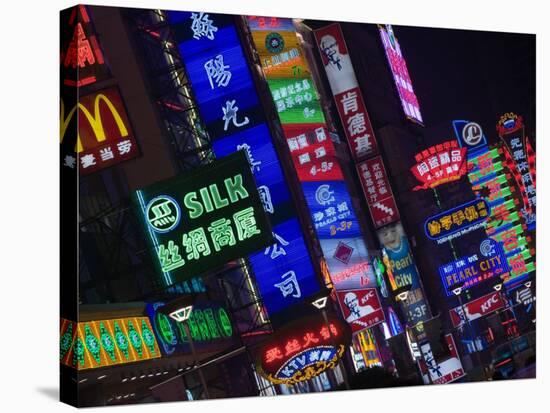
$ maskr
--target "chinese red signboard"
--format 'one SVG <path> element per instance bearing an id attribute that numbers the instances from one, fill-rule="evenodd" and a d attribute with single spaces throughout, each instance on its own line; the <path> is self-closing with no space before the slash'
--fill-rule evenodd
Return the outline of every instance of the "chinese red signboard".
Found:
<path id="1" fill-rule="evenodd" d="M 78 154 L 79 168 L 81 174 L 88 174 L 116 164 L 122 161 L 134 158 L 140 154 L 137 145 L 120 93 L 115 86 L 80 98 L 78 104 L 71 108 L 64 108 L 62 100 L 61 117 L 61 140 L 68 138 L 64 136 L 73 118 L 78 120 L 78 135 L 76 149 Z"/>
<path id="2" fill-rule="evenodd" d="M 459 306 L 449 311 L 452 323 L 454 327 L 458 327 L 464 323 L 467 320 L 471 321 L 489 314 L 503 308 L 505 303 L 499 291 L 494 293 L 488 294 L 467 303 L 463 307 Z"/>
<path id="3" fill-rule="evenodd" d="M 386 173 L 381 156 L 378 156 L 357 164 L 357 168 L 363 189 L 375 228 L 379 228 L 390 223 L 395 222 L 399 220 L 399 213 L 396 204 Z"/>
<path id="4" fill-rule="evenodd" d="M 450 383 L 466 375 L 461 363 L 452 334 L 447 334 L 445 337 L 451 356 L 443 361 L 439 361 L 434 358 L 429 342 L 423 343 L 420 347 L 425 367 L 421 369 L 428 372 L 430 381 L 434 384 L 445 384 Z"/>
<path id="5" fill-rule="evenodd" d="M 366 288 L 358 290 L 347 290 L 337 291 L 337 295 L 343 315 L 346 320 L 351 327 L 353 334 L 384 321 L 385 317 L 375 288 Z"/>
<path id="6" fill-rule="evenodd" d="M 96 37 L 90 17 L 84 4 L 72 8 L 69 13 L 62 13 L 62 20 L 68 15 L 68 21 L 63 21 L 64 27 L 64 33 L 62 33 L 63 41 L 61 58 L 62 72 L 65 76 L 62 80 L 64 85 L 69 86 L 79 87 L 94 83 L 109 76 L 109 72 L 104 60 L 103 54 Z"/>
<path id="7" fill-rule="evenodd" d="M 317 315 L 312 317 L 302 319 L 277 331 L 267 343 L 263 345 L 257 355 L 259 370 L 267 379 L 274 383 L 293 384 L 313 378 L 324 371 L 335 366 L 344 353 L 351 340 L 350 328 L 338 318 L 329 315 L 326 320 Z"/>
<path id="8" fill-rule="evenodd" d="M 316 40 L 336 104 L 342 125 L 353 156 L 356 161 L 378 153 L 375 136 L 355 74 L 339 23 L 335 23 L 315 31 Z"/>
<path id="9" fill-rule="evenodd" d="M 434 188 L 442 184 L 459 180 L 467 171 L 466 148 L 459 148 L 457 141 L 448 141 L 441 144 L 435 145 L 419 153 L 415 156 L 416 164 L 411 168 L 411 172 L 422 184 L 413 188 L 414 191 L 423 189 Z"/>

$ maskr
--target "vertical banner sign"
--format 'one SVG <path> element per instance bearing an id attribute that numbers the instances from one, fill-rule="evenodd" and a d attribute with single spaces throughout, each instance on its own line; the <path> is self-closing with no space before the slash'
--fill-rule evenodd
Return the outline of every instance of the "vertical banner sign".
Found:
<path id="1" fill-rule="evenodd" d="M 377 156 L 357 164 L 357 168 L 363 190 L 375 228 L 379 228 L 383 226 L 394 222 L 399 221 L 399 214 L 394 196 L 388 180 L 381 156 Z"/>
<path id="2" fill-rule="evenodd" d="M 92 173 L 138 156 L 139 150 L 122 98 L 117 87 L 111 87 L 79 98 L 78 103 L 71 108 L 65 107 L 63 99 L 61 100 L 60 123 L 60 136 L 61 142 L 67 139 L 76 141 L 76 151 L 78 155 L 79 171 L 81 175 Z M 69 127 L 73 122 L 77 122 L 78 137 L 65 136 L 67 132 L 75 129 Z"/>
<path id="3" fill-rule="evenodd" d="M 210 14 L 201 12 L 168 12 L 169 17 L 193 90 L 202 120 L 213 143 L 213 148 L 217 157 L 223 157 L 242 150 L 246 155 L 258 189 L 263 207 L 271 221 L 274 243 L 249 257 L 266 310 L 272 314 L 305 300 L 320 290 L 320 285 L 313 266 L 282 169 L 266 122 L 266 118 L 257 95 L 251 72 L 237 33 L 234 17 L 227 15 Z M 304 103 L 307 97 L 311 102 L 312 96 L 309 85 L 301 84 L 299 95 Z M 326 163 L 325 170 L 330 170 Z"/>
<path id="4" fill-rule="evenodd" d="M 85 5 L 79 5 L 73 7 L 65 22 L 65 14 L 62 12 L 61 31 L 62 29 L 61 43 L 61 58 L 62 72 L 64 76 L 62 79 L 63 85 L 71 87 L 82 87 L 110 77 L 110 72 L 104 60 L 103 53 L 101 49 L 91 20 Z"/>
<path id="5" fill-rule="evenodd" d="M 528 274 L 535 270 L 534 252 L 530 251 L 518 206 L 517 193 L 514 187 L 510 185 L 506 170 L 504 150 L 500 148 L 491 148 L 484 143 L 483 132 L 477 129 L 478 124 L 470 121 L 458 120 L 453 122 L 458 143 L 464 148 L 468 148 L 467 159 L 468 178 L 476 195 L 485 199 L 490 206 L 490 213 L 485 226 L 485 231 L 488 237 L 502 244 L 503 248 L 510 271 L 502 277 L 505 283 L 518 282 L 527 278 Z"/>
<path id="6" fill-rule="evenodd" d="M 528 139 L 525 135 L 525 129 L 522 117 L 512 113 L 506 113 L 500 119 L 497 125 L 497 130 L 500 138 L 503 143 L 505 148 L 504 152 L 507 165 L 519 187 L 522 195 L 523 206 L 520 211 L 529 229 L 534 229 L 536 220 L 536 196 L 535 173 L 535 154 L 531 145 Z"/>
<path id="7" fill-rule="evenodd" d="M 330 139 L 324 117 L 310 71 L 291 19 L 248 16 L 248 21 L 255 46 L 260 58 L 261 65 L 274 101 L 293 160 L 327 264 L 331 279 L 337 289 L 353 289 L 376 285 L 374 273 L 369 260 L 368 254 L 342 173 L 340 166 L 334 155 L 335 151 L 333 143 Z"/>
<path id="8" fill-rule="evenodd" d="M 458 380 L 466 375 L 461 363 L 452 334 L 448 334 L 444 336 L 452 356 L 443 361 L 439 361 L 435 359 L 429 342 L 422 343 L 420 347 L 424 361 L 425 361 L 430 379 L 433 384 L 446 384 Z"/>
<path id="9" fill-rule="evenodd" d="M 373 129 L 366 108 L 339 23 L 335 23 L 314 31 L 316 40 L 342 124 L 345 134 L 353 156 L 356 162 L 366 157 L 374 155 L 378 152 L 377 144 Z"/>
<path id="10" fill-rule="evenodd" d="M 416 266 L 409 243 L 400 222 L 388 225 L 378 230 L 377 233 L 382 249 L 383 264 L 385 268 L 391 291 L 394 292 L 400 289 L 410 289 L 406 299 L 399 301 L 407 317 L 408 326 L 414 326 L 422 321 L 426 321 L 430 317 L 428 305 L 424 296 L 420 282 L 420 278 Z"/>
<path id="11" fill-rule="evenodd" d="M 387 58 L 395 83 L 397 90 L 405 115 L 410 119 L 422 125 L 423 121 L 417 97 L 413 89 L 411 78 L 410 78 L 406 62 L 401 50 L 399 43 L 395 37 L 393 29 L 391 25 L 379 25 L 379 29 L 383 45 Z"/>

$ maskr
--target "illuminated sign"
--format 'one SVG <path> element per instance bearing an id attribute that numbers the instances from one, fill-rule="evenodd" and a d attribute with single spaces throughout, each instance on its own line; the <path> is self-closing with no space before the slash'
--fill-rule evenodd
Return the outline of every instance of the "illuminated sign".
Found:
<path id="1" fill-rule="evenodd" d="M 505 302 L 499 292 L 493 292 L 471 301 L 461 306 L 455 307 L 449 311 L 452 324 L 455 328 L 463 325 L 466 320 L 471 321 L 482 317 L 503 308 L 505 306 Z"/>
<path id="2" fill-rule="evenodd" d="M 523 121 L 522 117 L 511 113 L 507 113 L 501 117 L 497 127 L 501 141 L 504 143 L 504 152 L 506 165 L 511 172 L 514 179 L 521 193 L 523 206 L 520 212 L 530 230 L 535 229 L 536 213 L 536 193 L 535 170 L 535 153 L 528 139 L 525 135 Z"/>
<path id="3" fill-rule="evenodd" d="M 328 315 L 326 323 L 321 316 L 310 317 L 288 325 L 274 333 L 267 343 L 263 345 L 259 351 L 257 364 L 261 373 L 270 381 L 274 383 L 290 385 L 313 378 L 328 369 L 335 367 L 351 341 L 350 328 L 338 318 Z"/>
<path id="4" fill-rule="evenodd" d="M 222 307 L 213 303 L 208 305 L 199 304 L 194 306 L 188 320 L 184 321 L 188 324 L 192 340 L 198 350 L 211 343 L 218 343 L 233 336 L 233 327 L 227 311 Z M 149 316 L 150 321 L 163 355 L 168 355 L 190 351 L 189 342 L 183 324 L 175 321 L 167 315 L 164 314 L 159 311 L 165 304 L 161 302 L 156 302 L 147 304 L 146 310 Z"/>
<path id="5" fill-rule="evenodd" d="M 466 375 L 461 363 L 452 334 L 447 334 L 445 337 L 451 356 L 443 361 L 438 361 L 434 358 L 432 350 L 428 341 L 420 345 L 420 349 L 432 384 L 446 384 L 458 380 Z"/>
<path id="6" fill-rule="evenodd" d="M 332 281 L 336 289 L 349 288 L 358 288 L 375 285 L 375 278 L 359 226 L 343 176 L 341 168 L 336 158 L 334 145 L 329 136 L 326 123 L 312 77 L 296 32 L 291 19 L 272 18 L 248 16 L 247 19 L 266 79 L 283 128 L 284 133 L 304 194 L 320 243 Z"/>
<path id="7" fill-rule="evenodd" d="M 427 219 L 424 224 L 424 229 L 427 237 L 432 240 L 436 240 L 438 244 L 446 242 L 470 232 L 483 227 L 490 214 L 491 210 L 488 203 L 483 199 L 476 199 L 440 213 Z"/>
<path id="8" fill-rule="evenodd" d="M 134 197 L 144 222 L 145 230 L 151 244 L 155 260 L 167 285 L 199 274 L 269 245 L 273 238 L 268 220 L 263 209 L 247 159 L 242 151 L 203 167 L 197 168 L 184 174 L 150 186 L 135 192 Z"/>
<path id="9" fill-rule="evenodd" d="M 478 253 L 450 262 L 438 268 L 444 288 L 447 296 L 451 296 L 455 285 L 463 283 L 463 288 L 469 288 L 487 279 L 500 276 L 510 271 L 501 243 L 489 238 L 481 241 Z"/>
<path id="10" fill-rule="evenodd" d="M 473 149 L 487 145 L 487 140 L 485 135 L 481 127 L 478 123 L 465 120 L 454 120 L 452 123 L 460 147 L 465 147 L 469 149 Z"/>
<path id="11" fill-rule="evenodd" d="M 167 12 L 191 83 L 201 117 L 213 142 L 213 150 L 217 157 L 223 157 L 238 151 L 244 151 L 255 179 L 263 207 L 272 224 L 273 238 L 274 243 L 250 255 L 249 258 L 265 308 L 270 315 L 281 311 L 290 306 L 301 302 L 319 291 L 320 285 L 316 275 L 283 171 L 267 124 L 267 120 L 256 91 L 249 65 L 242 49 L 233 16 L 207 13 Z M 285 103 L 285 116 L 295 118 L 297 108 L 309 108 L 313 94 L 310 82 L 293 83 L 289 81 L 278 85 L 279 93 L 293 99 Z M 323 152 L 320 132 L 315 133 L 318 142 L 308 141 L 312 150 L 310 163 L 304 166 L 312 174 L 330 173 L 333 154 Z M 289 54 L 282 51 L 283 44 L 288 40 L 273 34 L 266 47 L 281 55 L 273 64 L 287 66 Z M 312 106 L 306 115 L 314 115 Z M 303 152 L 306 150 L 300 137 Z"/>
<path id="12" fill-rule="evenodd" d="M 519 205 L 521 201 L 518 197 L 517 190 L 510 183 L 512 179 L 508 167 L 509 163 L 506 159 L 506 151 L 502 148 L 490 148 L 486 145 L 477 147 L 468 151 L 468 176 L 473 191 L 477 196 L 482 197 L 490 204 L 491 212 L 486 224 L 485 229 L 487 236 L 501 243 L 510 269 L 511 270 L 502 277 L 507 284 L 518 282 L 527 277 L 529 273 L 535 270 L 534 255 L 534 249 L 530 249 L 528 244 L 529 240 L 525 233 L 522 222 Z M 520 120 L 509 114 L 503 117 L 501 123 L 503 128 L 507 125 L 507 130 L 516 131 L 520 126 Z M 533 156 L 533 169 L 529 169 L 534 173 L 534 153 Z M 460 143 L 460 136 L 456 137 Z"/>
<path id="13" fill-rule="evenodd" d="M 388 224 L 399 221 L 399 214 L 394 196 L 387 177 L 383 162 L 381 157 L 377 156 L 357 164 L 357 168 L 365 198 L 367 202 L 375 228 L 379 228 Z"/>
<path id="14" fill-rule="evenodd" d="M 435 145 L 414 156 L 417 164 L 411 167 L 411 173 L 423 184 L 413 188 L 414 191 L 423 189 L 434 188 L 442 184 L 459 180 L 467 171 L 467 165 L 466 158 L 467 148 L 459 148 L 456 141 L 448 141 L 441 144 Z"/>
<path id="15" fill-rule="evenodd" d="M 61 50 L 62 80 L 64 85 L 74 87 L 80 87 L 91 84 L 109 77 L 109 71 L 103 57 L 103 53 L 100 46 L 87 10 L 85 5 L 79 5 L 61 12 L 62 43 Z"/>
<path id="16" fill-rule="evenodd" d="M 158 358 L 162 357 L 151 326 L 147 317 L 134 317 L 132 318 L 116 319 L 75 323 L 69 320 L 61 319 L 60 346 L 60 359 L 61 363 L 80 370 L 103 367 Z"/>
<path id="17" fill-rule="evenodd" d="M 61 100 L 60 138 L 62 143 L 64 139 L 75 139 L 71 136 L 65 136 L 69 131 L 76 130 L 68 128 L 73 122 L 77 122 L 78 135 L 75 140 L 79 164 L 79 170 L 81 174 L 88 174 L 116 164 L 120 162 L 134 158 L 139 155 L 139 150 L 121 97 L 117 87 L 112 87 L 79 98 L 79 102 L 72 108 L 65 108 L 63 100 Z"/>
<path id="18" fill-rule="evenodd" d="M 314 31 L 317 44 L 325 69 L 346 137 L 353 156 L 356 161 L 368 156 L 374 155 L 378 152 L 376 140 L 370 120 L 355 74 L 344 38 L 339 24 L 335 23 Z"/>
<path id="19" fill-rule="evenodd" d="M 342 313 L 344 318 L 351 327 L 353 333 L 355 333 L 385 321 L 385 317 L 375 288 L 367 288 L 359 290 L 341 290 L 336 292 Z"/>
<path id="20" fill-rule="evenodd" d="M 393 29 L 391 25 L 379 25 L 379 31 L 387 58 L 394 80 L 401 103 L 405 114 L 408 118 L 421 124 L 423 121 L 417 97 L 414 91 L 406 62 L 401 50 L 399 43 L 395 37 Z"/>

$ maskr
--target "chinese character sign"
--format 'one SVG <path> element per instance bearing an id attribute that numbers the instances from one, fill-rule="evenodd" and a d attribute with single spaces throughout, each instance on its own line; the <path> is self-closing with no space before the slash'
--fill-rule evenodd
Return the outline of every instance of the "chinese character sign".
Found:
<path id="1" fill-rule="evenodd" d="M 434 146 L 433 146 L 419 153 L 415 156 L 416 164 L 410 170 L 420 183 L 422 184 L 413 188 L 414 191 L 423 189 L 434 188 L 442 184 L 459 180 L 467 171 L 466 152 L 467 148 L 459 148 L 456 141 L 448 141 Z"/>
<path id="2" fill-rule="evenodd" d="M 249 256 L 251 265 L 267 312 L 271 315 L 300 302 L 319 291 L 320 285 L 314 270 L 285 177 L 256 91 L 248 63 L 243 51 L 232 16 L 204 13 L 169 12 L 170 19 L 187 72 L 191 81 L 201 117 L 213 142 L 213 150 L 219 158 L 241 150 L 246 156 L 255 181 L 262 206 L 272 224 L 272 244 L 259 249 Z M 313 130 L 316 142 L 311 141 L 307 149 L 300 137 L 301 158 L 311 157 L 312 163 L 304 163 L 304 167 L 320 175 L 330 172 L 334 162 L 332 153 L 323 147 L 323 130 Z M 279 93 L 293 99 L 284 105 L 302 105 L 302 109 L 314 99 L 309 81 L 298 80 L 279 87 Z M 270 48 L 279 49 L 285 40 L 273 35 L 270 41 Z M 285 54 L 285 62 L 277 62 L 286 67 L 291 54 Z M 308 106 L 309 114 L 321 112 Z M 267 24 L 277 24 L 277 19 L 272 19 Z M 311 149 L 311 154 L 304 154 Z"/>
<path id="3" fill-rule="evenodd" d="M 76 147 L 78 166 L 81 174 L 88 174 L 136 157 L 139 153 L 136 140 L 121 96 L 117 87 L 111 87 L 79 98 L 78 104 L 72 107 L 65 107 L 63 100 L 61 102 L 60 137 L 62 142 L 67 139 L 76 141 Z M 78 137 L 64 136 L 70 131 L 75 129 L 69 127 L 73 122 L 77 122 Z"/>
<path id="4" fill-rule="evenodd" d="M 417 97 L 414 91 L 405 59 L 391 25 L 379 25 L 379 30 L 383 45 L 394 80 L 397 90 L 405 115 L 410 119 L 421 124 L 423 121 Z"/>
<path id="5" fill-rule="evenodd" d="M 351 341 L 350 328 L 338 318 L 328 314 L 326 322 L 321 316 L 317 315 L 290 324 L 275 332 L 273 336 L 260 348 L 256 356 L 260 373 L 273 383 L 284 384 L 293 384 L 313 378 L 328 369 L 335 367 Z"/>
<path id="6" fill-rule="evenodd" d="M 339 23 L 335 23 L 314 31 L 315 37 L 336 104 L 342 125 L 353 156 L 356 161 L 377 153 L 377 142 L 355 74 Z"/>
<path id="7" fill-rule="evenodd" d="M 501 243 L 494 240 L 489 237 L 481 242 L 479 248 L 479 253 L 464 257 L 446 264 L 440 267 L 439 271 L 446 295 L 451 296 L 455 285 L 459 284 L 463 284 L 463 288 L 469 288 L 487 279 L 502 276 L 511 270 L 506 259 Z"/>
<path id="8" fill-rule="evenodd" d="M 360 179 L 362 187 L 371 215 L 375 228 L 379 228 L 383 226 L 400 220 L 394 196 L 387 177 L 383 162 L 381 157 L 377 156 L 357 164 L 357 169 Z"/>
<path id="9" fill-rule="evenodd" d="M 247 18 L 256 49 L 278 113 L 294 166 L 298 174 L 306 200 L 327 264 L 331 278 L 337 289 L 342 288 L 356 288 L 365 287 L 370 281 L 370 285 L 375 285 L 374 273 L 370 267 L 368 253 L 361 236 L 360 229 L 343 176 L 341 168 L 336 158 L 334 144 L 330 138 L 310 71 L 291 19 L 274 19 L 262 17 L 249 16 Z"/>
<path id="10" fill-rule="evenodd" d="M 66 319 L 61 319 L 60 344 L 60 359 L 61 363 L 79 370 L 90 369 L 160 358 L 161 353 L 148 318 L 144 317 L 132 317 L 134 318 L 115 319 L 81 322 L 77 323 Z"/>
<path id="11" fill-rule="evenodd" d="M 98 41 L 91 19 L 86 6 L 82 5 L 78 5 L 69 9 L 63 10 L 60 15 L 61 19 L 61 36 L 62 40 L 61 51 L 61 65 L 62 81 L 64 86 L 75 87 L 80 87 L 88 85 L 104 79 L 110 76 L 109 70 L 104 59 L 103 53 Z"/>
<path id="12" fill-rule="evenodd" d="M 385 321 L 385 318 L 378 295 L 375 288 L 368 288 L 359 290 L 341 290 L 337 292 L 337 296 L 343 316 L 347 322 L 351 327 L 353 333 L 358 332 L 377 324 Z"/>
<path id="13" fill-rule="evenodd" d="M 436 241 L 440 244 L 485 226 L 486 222 L 490 215 L 491 211 L 489 204 L 484 198 L 476 199 L 433 216 L 427 218 L 424 224 L 425 233 L 428 238 Z"/>
<path id="14" fill-rule="evenodd" d="M 263 209 L 247 159 L 242 151 L 208 165 L 171 179 L 150 186 L 135 193 L 135 201 L 144 222 L 145 232 L 148 236 L 155 260 L 167 285 L 186 279 L 267 246 L 273 239 L 269 222 Z"/>

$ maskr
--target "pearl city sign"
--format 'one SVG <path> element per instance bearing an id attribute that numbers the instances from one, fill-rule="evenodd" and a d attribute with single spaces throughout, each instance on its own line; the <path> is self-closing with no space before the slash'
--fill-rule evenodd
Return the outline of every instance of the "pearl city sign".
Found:
<path id="1" fill-rule="evenodd" d="M 328 369 L 335 367 L 343 355 L 346 348 L 351 342 L 351 333 L 348 325 L 336 317 L 328 315 L 325 321 L 319 314 L 290 324 L 279 330 L 262 346 L 257 354 L 257 363 L 260 373 L 273 383 L 290 385 L 313 378 Z"/>
<path id="2" fill-rule="evenodd" d="M 179 176 L 160 182 L 135 192 L 134 196 L 139 212 L 143 218 L 146 233 L 165 285 L 190 278 L 269 245 L 272 241 L 272 234 L 269 222 L 262 207 L 258 192 L 246 156 L 242 151 Z"/>

